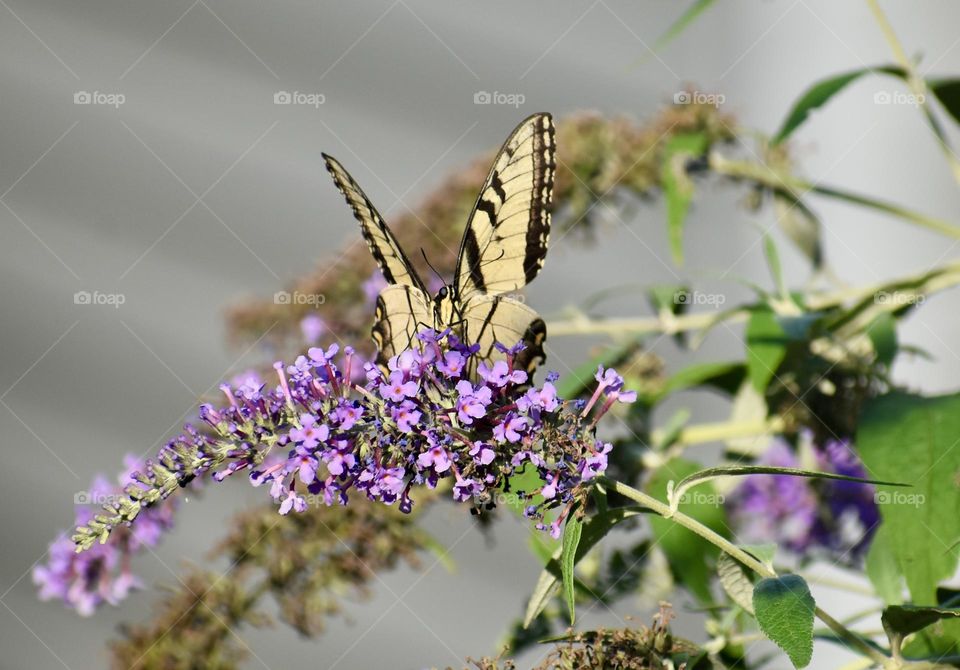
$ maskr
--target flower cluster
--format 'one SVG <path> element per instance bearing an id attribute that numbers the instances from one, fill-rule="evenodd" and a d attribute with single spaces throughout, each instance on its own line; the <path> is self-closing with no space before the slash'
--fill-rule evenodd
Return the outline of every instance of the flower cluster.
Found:
<path id="1" fill-rule="evenodd" d="M 799 555 L 824 550 L 844 560 L 857 559 L 866 548 L 879 521 L 873 486 L 855 482 L 838 480 L 818 480 L 782 475 L 751 475 L 736 489 L 731 499 L 733 518 L 743 538 L 748 541 L 774 541 Z M 811 445 L 815 470 L 859 478 L 868 476 L 848 441 L 831 440 L 822 445 Z M 785 442 L 776 442 L 768 449 L 761 460 L 762 464 L 782 467 L 807 467 Z"/>
<path id="2" fill-rule="evenodd" d="M 171 500 L 145 511 L 138 519 L 136 526 L 118 529 L 109 542 L 92 547 L 89 551 L 78 553 L 75 545 L 64 533 L 49 546 L 47 563 L 33 568 L 33 579 L 43 600 L 59 599 L 83 616 L 89 616 L 103 603 L 116 604 L 127 596 L 130 590 L 141 586 L 139 579 L 131 572 L 130 558 L 147 547 L 155 546 L 160 540 L 163 532 L 172 527 L 175 501 Z M 115 485 L 100 475 L 92 483 L 90 490 L 76 494 L 76 524 L 83 525 L 91 521 L 97 508 L 93 503 L 103 504 L 125 494 L 124 489 L 131 486 L 140 487 L 133 479 L 133 473 L 146 467 L 144 462 L 132 456 L 126 456 L 125 469 Z"/>
<path id="3" fill-rule="evenodd" d="M 596 422 L 616 402 L 632 402 L 636 395 L 623 390 L 623 380 L 613 370 L 598 370 L 599 387 L 590 402 L 561 402 L 550 374 L 543 386 L 532 386 L 526 372 L 512 365 L 523 344 L 508 349 L 499 345 L 503 360 L 480 360 L 477 346 L 467 346 L 449 332 L 421 331 L 416 346 L 392 358 L 386 370 L 360 360 L 350 347 L 311 348 L 289 366 L 276 363 L 277 384 L 272 387 L 247 377 L 240 386 L 221 385 L 227 401 L 223 406 L 201 405 L 200 417 L 210 428 L 202 433 L 193 429 L 171 441 L 136 476 L 127 496 L 78 529 L 73 539 L 81 550 L 106 539 L 114 528 L 129 522 L 197 476 L 210 473 L 217 482 L 244 471 L 253 485 L 266 487 L 282 514 L 305 511 L 311 503 L 346 504 L 353 494 L 409 511 L 413 505 L 411 490 L 416 486 L 436 487 L 448 481 L 455 501 L 472 503 L 478 510 L 490 505 L 496 491 L 509 489 L 511 477 L 528 467 L 537 472 L 540 482 L 530 490 L 510 491 L 526 504 L 525 514 L 556 536 L 576 497 L 584 491 L 583 483 L 605 472 L 610 445 L 594 438 Z M 545 516 L 553 509 L 561 510 L 550 522 Z"/>

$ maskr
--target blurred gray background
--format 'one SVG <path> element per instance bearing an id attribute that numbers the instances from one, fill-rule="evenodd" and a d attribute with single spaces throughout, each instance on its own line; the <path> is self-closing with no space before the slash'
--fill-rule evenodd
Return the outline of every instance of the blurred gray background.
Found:
<path id="1" fill-rule="evenodd" d="M 72 496 L 98 472 L 116 473 L 124 453 L 154 452 L 217 382 L 263 356 L 226 347 L 221 309 L 246 294 L 268 295 L 358 237 L 356 225 L 322 168 L 321 150 L 339 156 L 388 218 L 417 203 L 445 174 L 499 143 L 521 118 L 537 110 L 561 116 L 586 109 L 644 119 L 687 85 L 721 95 L 743 124 L 772 132 L 803 87 L 828 74 L 889 61 L 888 49 L 864 4 L 807 0 L 721 3 L 655 58 L 647 49 L 689 3 L 607 0 L 592 2 L 262 2 L 211 0 L 88 2 L 0 0 L 0 297 L 3 319 L 0 365 L 0 432 L 3 436 L 0 668 L 104 668 L 105 644 L 119 621 L 145 619 L 158 592 L 148 589 L 88 620 L 36 598 L 29 573 L 57 532 L 72 522 Z M 286 629 L 240 633 L 253 651 L 248 667 L 416 668 L 461 663 L 464 656 L 490 653 L 537 577 L 539 566 L 526 550 L 524 525 L 505 518 L 490 544 L 451 506 L 432 512 L 429 526 L 450 549 L 460 572 L 384 573 L 371 602 L 348 606 L 351 621 L 335 620 L 321 640 L 303 641 Z M 547 315 L 608 285 L 688 279 L 735 299 L 748 295 L 734 279 L 768 280 L 755 225 L 770 226 L 772 214 L 744 215 L 733 189 L 706 188 L 688 221 L 688 266 L 680 271 L 667 260 L 662 203 L 642 207 L 627 227 L 614 219 L 604 222 L 599 246 L 586 249 L 572 237 L 552 248 L 545 270 L 530 290 L 530 303 Z M 866 78 L 806 124 L 796 139 L 804 173 L 814 179 L 882 196 L 955 221 L 960 194 L 919 113 L 908 105 L 875 105 L 875 92 L 901 90 L 894 81 Z M 956 256 L 954 245 L 887 218 L 829 202 L 814 202 L 825 222 L 828 259 L 845 282 L 864 283 L 927 267 Z M 176 531 L 135 566 L 149 584 L 172 583 L 185 560 L 199 560 L 232 511 L 264 501 L 264 493 L 237 482 L 210 488 L 200 504 L 183 504 Z M 935 297 L 904 329 L 903 340 L 929 349 L 935 361 L 900 359 L 895 378 L 928 391 L 956 388 L 959 369 L 954 294 Z M 923 52 L 923 71 L 942 76 L 960 71 L 960 5 L 944 2 L 884 3 L 910 54 Z M 552 340 L 552 367 L 562 370 L 581 362 L 584 341 Z M 695 357 L 735 357 L 743 350 L 736 336 L 720 330 Z M 694 421 L 721 420 L 727 410 L 716 400 L 693 398 Z M 523 94 L 523 106 L 474 105 L 477 91 Z M 73 304 L 75 291 L 124 295 L 121 307 Z M 274 105 L 277 91 L 323 94 L 323 105 Z M 784 243 L 785 270 L 795 285 L 807 278 L 804 261 Z M 840 615 L 863 604 L 818 587 L 815 593 Z M 106 95 L 124 95 L 123 105 L 74 103 L 78 92 Z M 628 315 L 644 308 L 636 297 L 606 303 L 607 313 Z M 815 666 L 834 667 L 846 657 L 832 648 L 817 648 Z M 647 619 L 647 605 L 627 599 L 617 611 Z M 616 623 L 617 618 L 594 611 L 581 624 Z M 691 362 L 662 347 L 672 366 Z"/>

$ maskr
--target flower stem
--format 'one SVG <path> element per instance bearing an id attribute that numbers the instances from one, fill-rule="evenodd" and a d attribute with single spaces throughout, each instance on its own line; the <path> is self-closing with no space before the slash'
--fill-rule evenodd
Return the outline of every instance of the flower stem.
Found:
<path id="1" fill-rule="evenodd" d="M 928 102 L 929 96 L 929 90 L 926 82 L 917 70 L 914 63 L 907 55 L 893 28 L 881 7 L 878 0 L 865 0 L 893 54 L 894 59 L 903 70 L 906 75 L 906 81 L 949 164 L 955 180 L 960 184 L 960 160 L 953 151 L 943 130 L 934 115 Z"/>
<path id="2" fill-rule="evenodd" d="M 668 505 L 645 493 L 620 482 L 603 478 L 608 488 L 650 509 L 661 516 L 669 519 L 700 536 L 764 578 L 776 578 L 777 573 L 745 551 L 695 519 L 679 511 L 673 512 Z M 815 607 L 815 615 L 824 623 L 842 640 L 862 655 L 871 659 L 882 667 L 888 666 L 889 658 L 843 625 L 819 607 Z"/>
<path id="3" fill-rule="evenodd" d="M 960 227 L 942 220 L 913 211 L 899 205 L 886 202 L 855 193 L 814 183 L 791 174 L 786 174 L 761 163 L 727 159 L 714 150 L 709 157 L 710 169 L 716 173 L 736 179 L 744 179 L 776 190 L 785 191 L 798 199 L 806 193 L 811 192 L 859 205 L 899 217 L 915 225 L 929 229 L 955 239 L 960 239 Z"/>

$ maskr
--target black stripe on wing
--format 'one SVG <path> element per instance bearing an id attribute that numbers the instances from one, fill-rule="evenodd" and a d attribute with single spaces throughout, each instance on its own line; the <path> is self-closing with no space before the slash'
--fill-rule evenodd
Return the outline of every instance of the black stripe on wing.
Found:
<path id="1" fill-rule="evenodd" d="M 363 236 L 367 243 L 374 258 L 388 283 L 415 287 L 426 293 L 426 287 L 385 222 L 372 203 L 352 177 L 337 160 L 326 154 L 322 154 L 327 168 L 340 192 L 345 198 L 360 226 Z"/>
<path id="2" fill-rule="evenodd" d="M 500 150 L 483 186 L 463 236 L 454 279 L 455 293 L 464 301 L 475 293 L 501 293 L 517 290 L 534 279 L 543 265 L 549 239 L 551 202 L 555 169 L 555 145 L 552 118 L 547 114 L 534 114 L 516 128 Z"/>

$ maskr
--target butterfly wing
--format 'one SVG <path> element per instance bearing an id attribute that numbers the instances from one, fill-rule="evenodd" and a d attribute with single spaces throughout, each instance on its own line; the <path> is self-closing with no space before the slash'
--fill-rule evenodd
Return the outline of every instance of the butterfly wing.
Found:
<path id="1" fill-rule="evenodd" d="M 393 356 L 412 347 L 419 329 L 433 326 L 433 318 L 429 300 L 426 293 L 414 287 L 402 285 L 391 285 L 384 288 L 378 295 L 375 316 L 375 323 L 372 330 L 372 337 L 378 350 L 377 363 L 384 367 Z"/>
<path id="2" fill-rule="evenodd" d="M 422 293 L 427 294 L 424 284 L 383 219 L 362 190 L 338 161 L 329 155 L 323 154 L 326 165 L 338 189 L 344 196 L 361 226 L 362 233 L 374 258 L 388 283 L 418 288 Z"/>
<path id="3" fill-rule="evenodd" d="M 506 141 L 498 154 L 483 186 L 462 239 L 454 279 L 454 294 L 464 303 L 475 294 L 498 294 L 517 290 L 531 281 L 542 267 L 547 248 L 550 225 L 549 207 L 551 202 L 555 167 L 554 128 L 550 114 L 535 114 L 521 123 Z"/>
<path id="4" fill-rule="evenodd" d="M 532 373 L 535 368 L 545 360 L 543 346 L 546 335 L 546 324 L 533 309 L 510 297 L 477 294 L 465 304 L 462 313 L 465 341 L 481 345 L 476 359 L 488 362 L 505 358 L 504 354 L 496 349 L 495 342 L 510 347 L 523 339 L 527 347 L 515 357 L 515 367 Z"/>

